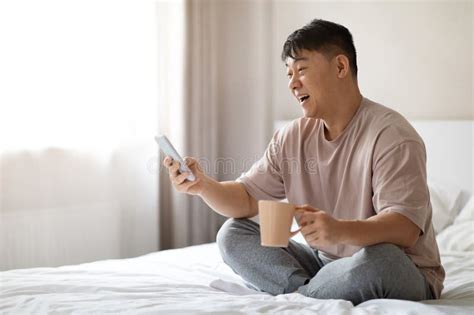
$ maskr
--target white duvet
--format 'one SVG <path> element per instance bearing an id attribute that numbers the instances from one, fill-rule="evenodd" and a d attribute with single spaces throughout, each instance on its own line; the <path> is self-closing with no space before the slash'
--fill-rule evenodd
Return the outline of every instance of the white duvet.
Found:
<path id="1" fill-rule="evenodd" d="M 474 251 L 445 252 L 441 257 L 447 272 L 445 287 L 441 300 L 419 302 L 419 303 L 396 300 L 372 300 L 354 307 L 350 302 L 341 300 L 318 300 L 305 297 L 297 293 L 273 296 L 248 289 L 243 282 L 220 258 L 216 243 L 175 250 L 162 251 L 131 259 L 101 261 L 85 264 L 52 268 L 39 268 L 7 271 L 0 273 L 0 314 L 39 314 L 43 313 L 60 314 L 89 314 L 122 313 L 177 314 L 210 313 L 214 314 L 271 313 L 303 314 L 307 313 L 336 314 L 474 314 Z"/>

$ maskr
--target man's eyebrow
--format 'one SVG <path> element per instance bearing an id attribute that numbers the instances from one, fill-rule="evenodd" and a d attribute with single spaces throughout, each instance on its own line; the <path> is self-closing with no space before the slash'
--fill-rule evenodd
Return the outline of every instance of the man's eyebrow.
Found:
<path id="1" fill-rule="evenodd" d="M 295 60 L 294 61 L 294 63 L 298 62 L 299 61 L 307 61 L 310 59 L 307 57 L 296 57 L 291 59 Z M 288 67 L 288 65 L 285 61 L 285 66 Z"/>

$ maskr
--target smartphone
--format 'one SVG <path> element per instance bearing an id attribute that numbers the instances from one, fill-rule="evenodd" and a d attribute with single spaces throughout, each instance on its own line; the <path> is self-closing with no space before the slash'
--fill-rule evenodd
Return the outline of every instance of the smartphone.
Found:
<path id="1" fill-rule="evenodd" d="M 192 172 L 179 154 L 165 135 L 161 135 L 159 136 L 155 136 L 155 140 L 158 144 L 160 148 L 165 155 L 169 156 L 174 160 L 179 162 L 180 164 L 179 172 L 182 173 L 186 172 L 190 174 L 189 175 L 186 179 L 190 181 L 195 181 L 196 179 L 195 175 Z"/>

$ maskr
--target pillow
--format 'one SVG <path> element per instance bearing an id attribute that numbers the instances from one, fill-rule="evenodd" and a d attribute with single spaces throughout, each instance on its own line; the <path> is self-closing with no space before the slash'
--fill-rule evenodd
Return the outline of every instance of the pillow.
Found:
<path id="1" fill-rule="evenodd" d="M 462 209 L 452 225 L 448 227 L 437 236 L 437 241 L 441 251 L 474 251 L 474 196 L 472 196 L 466 205 Z"/>
<path id="2" fill-rule="evenodd" d="M 453 223 L 458 213 L 461 200 L 461 190 L 455 187 L 440 184 L 440 183 L 429 181 L 428 186 L 430 194 L 430 199 L 432 207 L 432 222 L 436 234 L 440 233 L 445 228 Z"/>
<path id="3" fill-rule="evenodd" d="M 454 223 L 463 222 L 465 222 L 469 220 L 474 220 L 474 195 L 473 195 L 466 204 L 455 219 Z"/>
<path id="4" fill-rule="evenodd" d="M 437 236 L 437 241 L 441 252 L 450 251 L 474 251 L 474 220 L 470 220 L 462 222 L 457 222 L 452 225 L 448 227 Z"/>

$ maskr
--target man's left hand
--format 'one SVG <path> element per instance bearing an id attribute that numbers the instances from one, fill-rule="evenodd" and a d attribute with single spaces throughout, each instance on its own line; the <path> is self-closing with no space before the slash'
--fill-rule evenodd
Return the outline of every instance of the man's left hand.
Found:
<path id="1" fill-rule="evenodd" d="M 313 248 L 320 248 L 336 244 L 340 242 L 343 231 L 341 221 L 334 218 L 322 210 L 314 208 L 308 205 L 303 205 L 299 206 L 296 206 L 296 219 L 301 228 L 301 232 L 309 246 Z"/>

